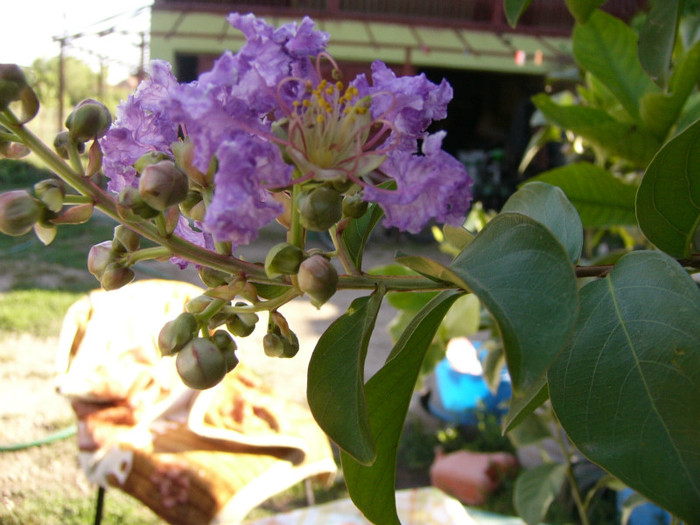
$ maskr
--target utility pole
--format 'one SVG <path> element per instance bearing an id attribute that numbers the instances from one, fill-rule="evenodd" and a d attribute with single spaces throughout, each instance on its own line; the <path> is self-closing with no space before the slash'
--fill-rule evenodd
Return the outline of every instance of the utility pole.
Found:
<path id="1" fill-rule="evenodd" d="M 58 66 L 58 104 L 57 127 L 58 132 L 62 131 L 63 127 L 64 102 L 65 82 L 65 57 L 64 53 L 66 44 L 66 36 L 53 39 L 60 41 L 60 48 Z"/>

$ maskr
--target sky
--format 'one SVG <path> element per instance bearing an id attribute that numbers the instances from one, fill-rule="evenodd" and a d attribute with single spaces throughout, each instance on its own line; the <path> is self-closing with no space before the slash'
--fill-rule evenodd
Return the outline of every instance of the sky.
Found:
<path id="1" fill-rule="evenodd" d="M 30 66 L 36 58 L 50 58 L 59 54 L 60 46 L 52 37 L 68 36 L 65 53 L 87 62 L 95 71 L 99 70 L 100 55 L 108 69 L 108 82 L 113 83 L 121 81 L 138 68 L 140 60 L 140 32 L 149 32 L 150 10 L 141 8 L 152 5 L 153 0 L 119 0 L 115 1 L 75 0 L 0 0 L 2 16 L 0 20 L 0 63 L 16 63 L 22 66 Z M 99 31 L 114 29 L 112 35 L 96 36 Z"/>

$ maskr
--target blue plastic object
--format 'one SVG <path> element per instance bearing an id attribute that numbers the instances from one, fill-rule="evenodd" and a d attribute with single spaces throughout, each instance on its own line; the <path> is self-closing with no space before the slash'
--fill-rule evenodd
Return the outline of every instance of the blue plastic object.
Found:
<path id="1" fill-rule="evenodd" d="M 437 392 L 438 396 L 432 396 L 428 403 L 429 411 L 441 419 L 452 423 L 469 426 L 475 426 L 478 422 L 479 413 L 501 415 L 507 411 L 506 401 L 511 398 L 512 388 L 507 369 L 503 369 L 498 390 L 495 394 L 490 391 L 482 375 L 475 375 L 462 373 L 455 370 L 447 359 L 443 359 L 436 366 L 434 372 Z M 480 344 L 475 341 L 474 346 L 478 349 Z"/>
<path id="2" fill-rule="evenodd" d="M 670 525 L 670 514 L 664 510 L 652 503 L 644 503 L 634 508 L 629 517 L 627 525 Z M 617 500 L 618 510 L 622 511 L 622 506 L 626 499 L 635 492 L 631 489 L 625 489 L 617 493 Z"/>

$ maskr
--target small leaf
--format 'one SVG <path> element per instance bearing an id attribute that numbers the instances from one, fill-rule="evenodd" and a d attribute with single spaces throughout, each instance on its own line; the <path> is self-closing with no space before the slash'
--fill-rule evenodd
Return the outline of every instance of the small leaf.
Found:
<path id="1" fill-rule="evenodd" d="M 448 225 L 444 225 L 443 230 L 442 230 L 446 241 L 452 246 L 460 251 L 465 248 L 467 244 L 473 240 L 474 236 L 469 231 L 462 227 L 456 227 Z"/>
<path id="2" fill-rule="evenodd" d="M 532 0 L 504 0 L 504 5 L 506 17 L 511 27 L 515 27 L 519 19 L 528 7 L 531 4 Z"/>
<path id="3" fill-rule="evenodd" d="M 585 24 L 590 16 L 600 5 L 604 4 L 608 0 L 566 0 L 567 7 L 574 17 L 577 23 L 581 24 Z"/>
<path id="4" fill-rule="evenodd" d="M 56 236 L 57 232 L 57 226 L 50 224 L 42 224 L 38 222 L 35 223 L 33 228 L 36 235 L 39 240 L 46 246 L 52 243 Z"/>
<path id="5" fill-rule="evenodd" d="M 307 397 L 312 414 L 326 434 L 340 447 L 362 464 L 370 464 L 375 460 L 376 452 L 371 433 L 364 388 L 364 363 L 370 338 L 384 294 L 381 289 L 369 296 L 355 299 L 346 312 L 332 323 L 319 339 L 309 362 L 307 384 Z"/>
<path id="6" fill-rule="evenodd" d="M 645 173 L 636 196 L 636 214 L 639 225 L 646 237 L 660 249 L 677 258 L 689 257 L 691 250 L 691 244 L 700 220 L 700 121 L 698 121 L 667 143 L 657 154 Z"/>
<path id="7" fill-rule="evenodd" d="M 502 421 L 502 425 L 504 434 L 511 431 L 519 425 L 547 400 L 549 395 L 548 391 L 546 377 L 540 378 L 526 390 L 518 391 L 513 391 L 511 398 L 508 412 Z"/>
<path id="8" fill-rule="evenodd" d="M 637 187 L 622 181 L 607 170 L 589 163 L 582 162 L 553 169 L 529 180 L 543 182 L 560 187 L 577 210 L 584 227 L 591 228 L 605 228 L 618 225 L 636 225 L 634 202 Z"/>
<path id="9" fill-rule="evenodd" d="M 82 224 L 88 221 L 91 217 L 95 206 L 91 203 L 86 204 L 76 205 L 67 208 L 60 214 L 56 217 L 51 219 L 50 222 L 54 224 Z"/>
<path id="10" fill-rule="evenodd" d="M 94 140 L 88 152 L 88 165 L 86 169 L 86 176 L 91 176 L 97 174 L 100 170 L 102 165 L 103 155 L 100 145 L 98 140 Z"/>
<path id="11" fill-rule="evenodd" d="M 566 465 L 557 463 L 544 463 L 521 474 L 516 481 L 514 491 L 514 505 L 520 517 L 529 525 L 537 525 L 542 522 L 550 505 L 561 490 L 566 477 Z"/>
<path id="12" fill-rule="evenodd" d="M 651 7 L 639 32 L 638 52 L 640 61 L 643 68 L 657 85 L 665 89 L 668 78 L 678 25 L 683 9 L 683 2 L 679 0 L 652 0 Z"/>
<path id="13" fill-rule="evenodd" d="M 530 217 L 547 227 L 561 243 L 567 251 L 571 260 L 575 263 L 580 257 L 583 245 L 583 230 L 581 220 L 575 208 L 560 188 L 538 181 L 532 181 L 524 185 L 507 200 L 501 211 L 506 212 L 518 212 Z"/>
<path id="14" fill-rule="evenodd" d="M 582 453 L 627 485 L 689 523 L 697 523 L 700 515 L 700 456 L 697 451 L 700 425 L 700 292 L 694 282 L 678 263 L 661 252 L 639 251 L 624 256 L 607 277 L 587 284 L 580 290 L 581 310 L 579 323 L 570 343 L 548 371 L 548 378 L 551 402 L 558 418 L 568 435 Z"/>
<path id="15" fill-rule="evenodd" d="M 377 455 L 376 461 L 370 466 L 363 465 L 341 450 L 341 459 L 345 480 L 352 500 L 368 519 L 374 523 L 385 525 L 400 525 L 395 504 L 395 484 L 398 444 L 408 409 L 411 396 L 424 356 L 445 313 L 459 295 L 455 290 L 441 293 L 432 300 L 416 315 L 394 347 L 387 362 L 368 382 L 365 388 L 371 428 L 376 437 Z"/>
<path id="16" fill-rule="evenodd" d="M 350 220 L 348 224 L 342 232 L 341 237 L 341 242 L 351 261 L 357 269 L 361 269 L 365 245 L 374 229 L 384 215 L 383 210 L 375 203 L 371 203 L 365 213 L 359 218 Z M 381 188 L 392 188 L 396 186 L 393 180 L 388 183 L 379 184 Z"/>
<path id="17" fill-rule="evenodd" d="M 577 24 L 574 29 L 572 40 L 574 57 L 580 66 L 594 75 L 612 92 L 632 118 L 638 122 L 640 118 L 639 101 L 647 92 L 659 92 L 658 88 L 648 77 L 640 64 L 637 49 L 637 33 L 621 20 L 601 11 L 595 11 L 589 18 L 586 24 Z"/>
<path id="18" fill-rule="evenodd" d="M 549 121 L 582 137 L 594 146 L 611 155 L 618 156 L 630 161 L 641 167 L 646 167 L 662 143 L 657 138 L 637 124 L 619 121 L 611 117 L 607 112 L 595 108 L 580 106 L 565 106 L 557 104 L 546 94 L 538 94 L 531 99 Z"/>

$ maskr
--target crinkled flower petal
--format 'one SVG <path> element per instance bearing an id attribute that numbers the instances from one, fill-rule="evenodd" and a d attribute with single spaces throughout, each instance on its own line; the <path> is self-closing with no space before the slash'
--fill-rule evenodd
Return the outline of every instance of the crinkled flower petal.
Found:
<path id="1" fill-rule="evenodd" d="M 174 231 L 174 234 L 193 244 L 207 249 L 211 251 L 215 251 L 214 243 L 211 235 L 203 231 L 201 223 L 194 221 L 191 226 L 190 220 L 181 215 Z M 170 259 L 171 263 L 178 265 L 181 269 L 185 269 L 190 263 L 188 260 L 175 256 Z"/>
<path id="2" fill-rule="evenodd" d="M 397 186 L 396 190 L 385 190 L 368 185 L 364 189 L 364 200 L 378 202 L 385 213 L 384 225 L 417 234 L 432 218 L 442 223 L 460 225 L 463 221 L 472 198 L 470 187 L 472 183 L 463 164 L 440 148 L 446 132 L 440 132 L 425 137 L 422 149 L 423 155 L 411 154 L 402 149 L 392 151 L 381 168 L 384 173 L 396 181 Z"/>
<path id="3" fill-rule="evenodd" d="M 291 167 L 283 161 L 278 148 L 253 136 L 240 134 L 233 140 L 222 144 L 217 153 L 219 168 L 215 177 L 215 192 L 204 219 L 205 230 L 212 234 L 217 241 L 229 241 L 236 247 L 250 242 L 257 237 L 258 230 L 276 218 L 283 210 L 282 205 L 273 199 L 266 185 L 278 186 L 289 184 L 291 180 Z"/>

